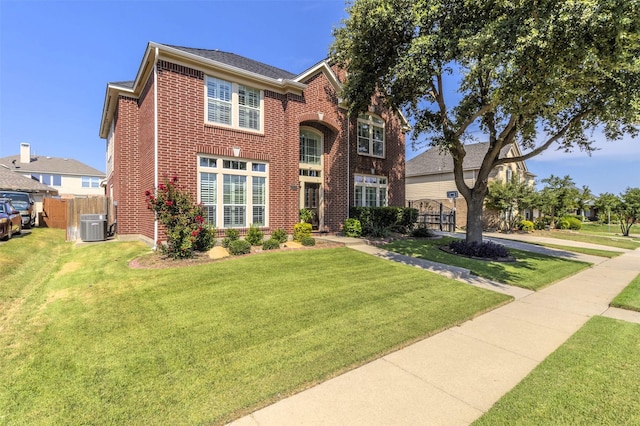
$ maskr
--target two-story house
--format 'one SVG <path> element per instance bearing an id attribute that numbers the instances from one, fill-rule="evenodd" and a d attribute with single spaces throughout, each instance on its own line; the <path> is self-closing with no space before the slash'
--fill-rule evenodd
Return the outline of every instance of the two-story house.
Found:
<path id="1" fill-rule="evenodd" d="M 75 159 L 38 155 L 31 152 L 31 147 L 29 143 L 21 143 L 19 155 L 0 158 L 0 165 L 25 177 L 32 179 L 52 188 L 56 189 L 61 198 L 68 198 L 104 195 L 104 188 L 99 185 L 105 177 L 104 173 Z"/>
<path id="2" fill-rule="evenodd" d="M 467 210 L 466 201 L 461 197 L 456 198 L 447 196 L 458 193 L 453 172 L 453 161 L 449 153 L 442 151 L 437 147 L 433 147 L 406 161 L 406 199 L 411 206 L 428 209 L 433 208 L 433 204 L 442 204 L 446 207 L 457 211 L 456 220 L 457 227 L 465 227 Z M 488 150 L 490 143 L 477 143 L 465 145 L 466 155 L 463 162 L 464 180 L 469 187 L 475 185 L 478 173 L 484 157 Z M 525 162 L 521 161 L 498 166 L 490 173 L 489 180 L 507 182 L 516 176 L 532 185 L 535 176 L 529 172 Z M 517 157 L 521 155 L 520 149 L 515 143 L 503 148 L 500 154 L 500 158 Z M 530 220 L 532 212 L 526 211 L 526 218 Z"/>
<path id="3" fill-rule="evenodd" d="M 404 168 L 406 122 L 401 115 L 386 110 L 373 99 L 369 110 L 350 117 L 339 96 L 344 73 L 325 60 L 298 75 L 231 53 L 166 45 L 149 42 L 134 81 L 107 84 L 99 135 L 106 140 L 107 167 L 106 192 L 118 205 L 118 236 L 136 236 L 153 244 L 164 236 L 145 203 L 145 191 L 153 190 L 167 178 L 176 176 L 179 184 L 207 209 L 207 222 L 219 229 L 236 228 L 243 232 L 252 224 L 268 232 L 281 227 L 291 233 L 303 207 L 314 211 L 314 229 L 332 232 L 339 231 L 352 206 L 405 205 Z"/>

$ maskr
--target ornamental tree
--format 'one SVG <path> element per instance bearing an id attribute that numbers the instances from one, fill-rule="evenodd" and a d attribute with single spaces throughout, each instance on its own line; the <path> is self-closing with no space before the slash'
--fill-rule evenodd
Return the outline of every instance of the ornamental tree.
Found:
<path id="1" fill-rule="evenodd" d="M 619 217 L 621 230 L 624 236 L 629 236 L 631 227 L 638 221 L 640 221 L 640 188 L 628 188 L 624 193 L 620 194 L 620 202 L 616 207 L 616 211 Z"/>
<path id="2" fill-rule="evenodd" d="M 505 182 L 501 181 L 492 182 L 488 188 L 488 194 L 486 200 L 486 206 L 495 210 L 501 213 L 501 218 L 504 224 L 504 229 L 511 232 L 519 222 L 519 213 L 531 207 L 532 205 L 535 191 L 533 187 L 516 175 L 513 175 L 511 179 Z"/>
<path id="3" fill-rule="evenodd" d="M 205 251 L 214 246 L 215 230 L 205 224 L 204 215 L 204 208 L 194 202 L 189 192 L 177 187 L 178 179 L 175 175 L 170 179 L 166 178 L 164 183 L 159 185 L 155 191 L 146 191 L 145 195 L 148 208 L 154 211 L 157 220 L 164 226 L 167 240 L 165 245 L 158 241 L 158 246 L 162 252 L 175 259 L 193 257 L 194 251 Z"/>
<path id="4" fill-rule="evenodd" d="M 627 0 L 519 1 L 475 0 L 355 0 L 348 9 L 349 17 L 334 32 L 335 39 L 330 49 L 332 59 L 348 72 L 341 93 L 353 115 L 366 110 L 376 93 L 388 106 L 402 110 L 414 124 L 413 145 L 426 136 L 429 145 L 438 146 L 452 157 L 457 189 L 467 202 L 467 242 L 482 242 L 482 210 L 490 173 L 497 165 L 527 160 L 554 146 L 567 152 L 577 149 L 593 152 L 592 130 L 601 130 L 607 139 L 616 140 L 627 134 L 637 136 L 640 116 L 640 2 Z M 479 131 L 489 144 L 473 187 L 464 181 L 465 142 L 472 140 Z M 523 155 L 511 158 L 499 158 L 502 147 L 519 143 Z"/>

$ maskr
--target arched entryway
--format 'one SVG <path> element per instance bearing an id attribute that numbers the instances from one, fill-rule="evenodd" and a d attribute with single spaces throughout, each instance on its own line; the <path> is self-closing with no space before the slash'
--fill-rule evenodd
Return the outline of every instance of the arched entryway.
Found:
<path id="1" fill-rule="evenodd" d="M 300 126 L 300 133 L 299 179 L 300 191 L 300 209 L 307 209 L 313 213 L 311 223 L 314 230 L 322 230 L 324 226 L 324 191 L 323 187 L 324 177 L 324 161 L 323 157 L 324 147 L 324 138 L 322 133 L 313 127 Z"/>

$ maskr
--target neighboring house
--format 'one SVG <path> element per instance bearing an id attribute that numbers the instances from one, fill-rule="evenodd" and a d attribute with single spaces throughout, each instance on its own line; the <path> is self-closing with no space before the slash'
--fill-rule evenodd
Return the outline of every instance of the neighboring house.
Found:
<path id="1" fill-rule="evenodd" d="M 441 203 L 448 208 L 456 208 L 457 215 L 456 220 L 457 227 L 466 227 L 466 217 L 467 209 L 466 202 L 461 195 L 456 199 L 446 197 L 449 192 L 458 192 L 454 179 L 453 168 L 453 161 L 449 153 L 441 151 L 438 147 L 434 147 L 411 159 L 406 161 L 406 198 L 408 203 L 415 206 L 426 205 L 430 202 Z M 465 145 L 466 155 L 463 162 L 464 177 L 467 185 L 471 187 L 475 184 L 482 161 L 489 147 L 489 142 Z M 518 176 L 532 184 L 535 176 L 529 172 L 524 162 L 516 162 L 501 165 L 495 168 L 489 176 L 490 181 L 509 181 L 513 175 Z M 520 151 L 517 145 L 513 144 L 503 148 L 500 154 L 500 158 L 520 156 Z M 525 215 L 530 216 L 532 212 L 526 211 Z"/>
<path id="2" fill-rule="evenodd" d="M 289 233 L 299 220 L 299 208 L 308 208 L 314 211 L 314 228 L 321 231 L 339 231 L 352 205 L 405 205 L 404 169 L 406 121 L 399 115 L 391 113 L 373 102 L 368 111 L 350 117 L 338 97 L 344 73 L 324 60 L 298 75 L 232 53 L 151 43 L 147 45 L 135 81 L 107 84 L 99 135 L 106 140 L 107 168 L 106 192 L 118 205 L 118 235 L 140 237 L 151 243 L 163 238 L 163 233 L 145 202 L 145 191 L 154 189 L 168 177 L 178 176 L 178 185 L 189 191 L 207 210 L 207 222 L 219 229 L 236 228 L 243 232 L 251 225 L 256 225 L 268 232 L 282 227 Z"/>
<path id="3" fill-rule="evenodd" d="M 35 202 L 36 216 L 39 224 L 39 217 L 38 213 L 42 212 L 43 199 L 47 197 L 58 196 L 58 190 L 52 187 L 48 186 L 29 178 L 23 176 L 0 164 L 0 190 L 27 192 Z"/>
<path id="4" fill-rule="evenodd" d="M 20 175 L 56 189 L 61 198 L 68 198 L 104 195 L 104 189 L 100 184 L 105 177 L 104 173 L 74 159 L 36 155 L 32 155 L 29 143 L 20 143 L 20 155 L 0 158 L 0 165 Z"/>

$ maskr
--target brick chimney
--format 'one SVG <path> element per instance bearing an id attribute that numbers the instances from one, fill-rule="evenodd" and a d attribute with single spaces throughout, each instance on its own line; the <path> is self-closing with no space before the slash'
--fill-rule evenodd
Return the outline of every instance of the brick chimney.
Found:
<path id="1" fill-rule="evenodd" d="M 20 163 L 30 163 L 31 158 L 30 151 L 30 144 L 28 143 L 21 143 L 20 146 Z"/>

